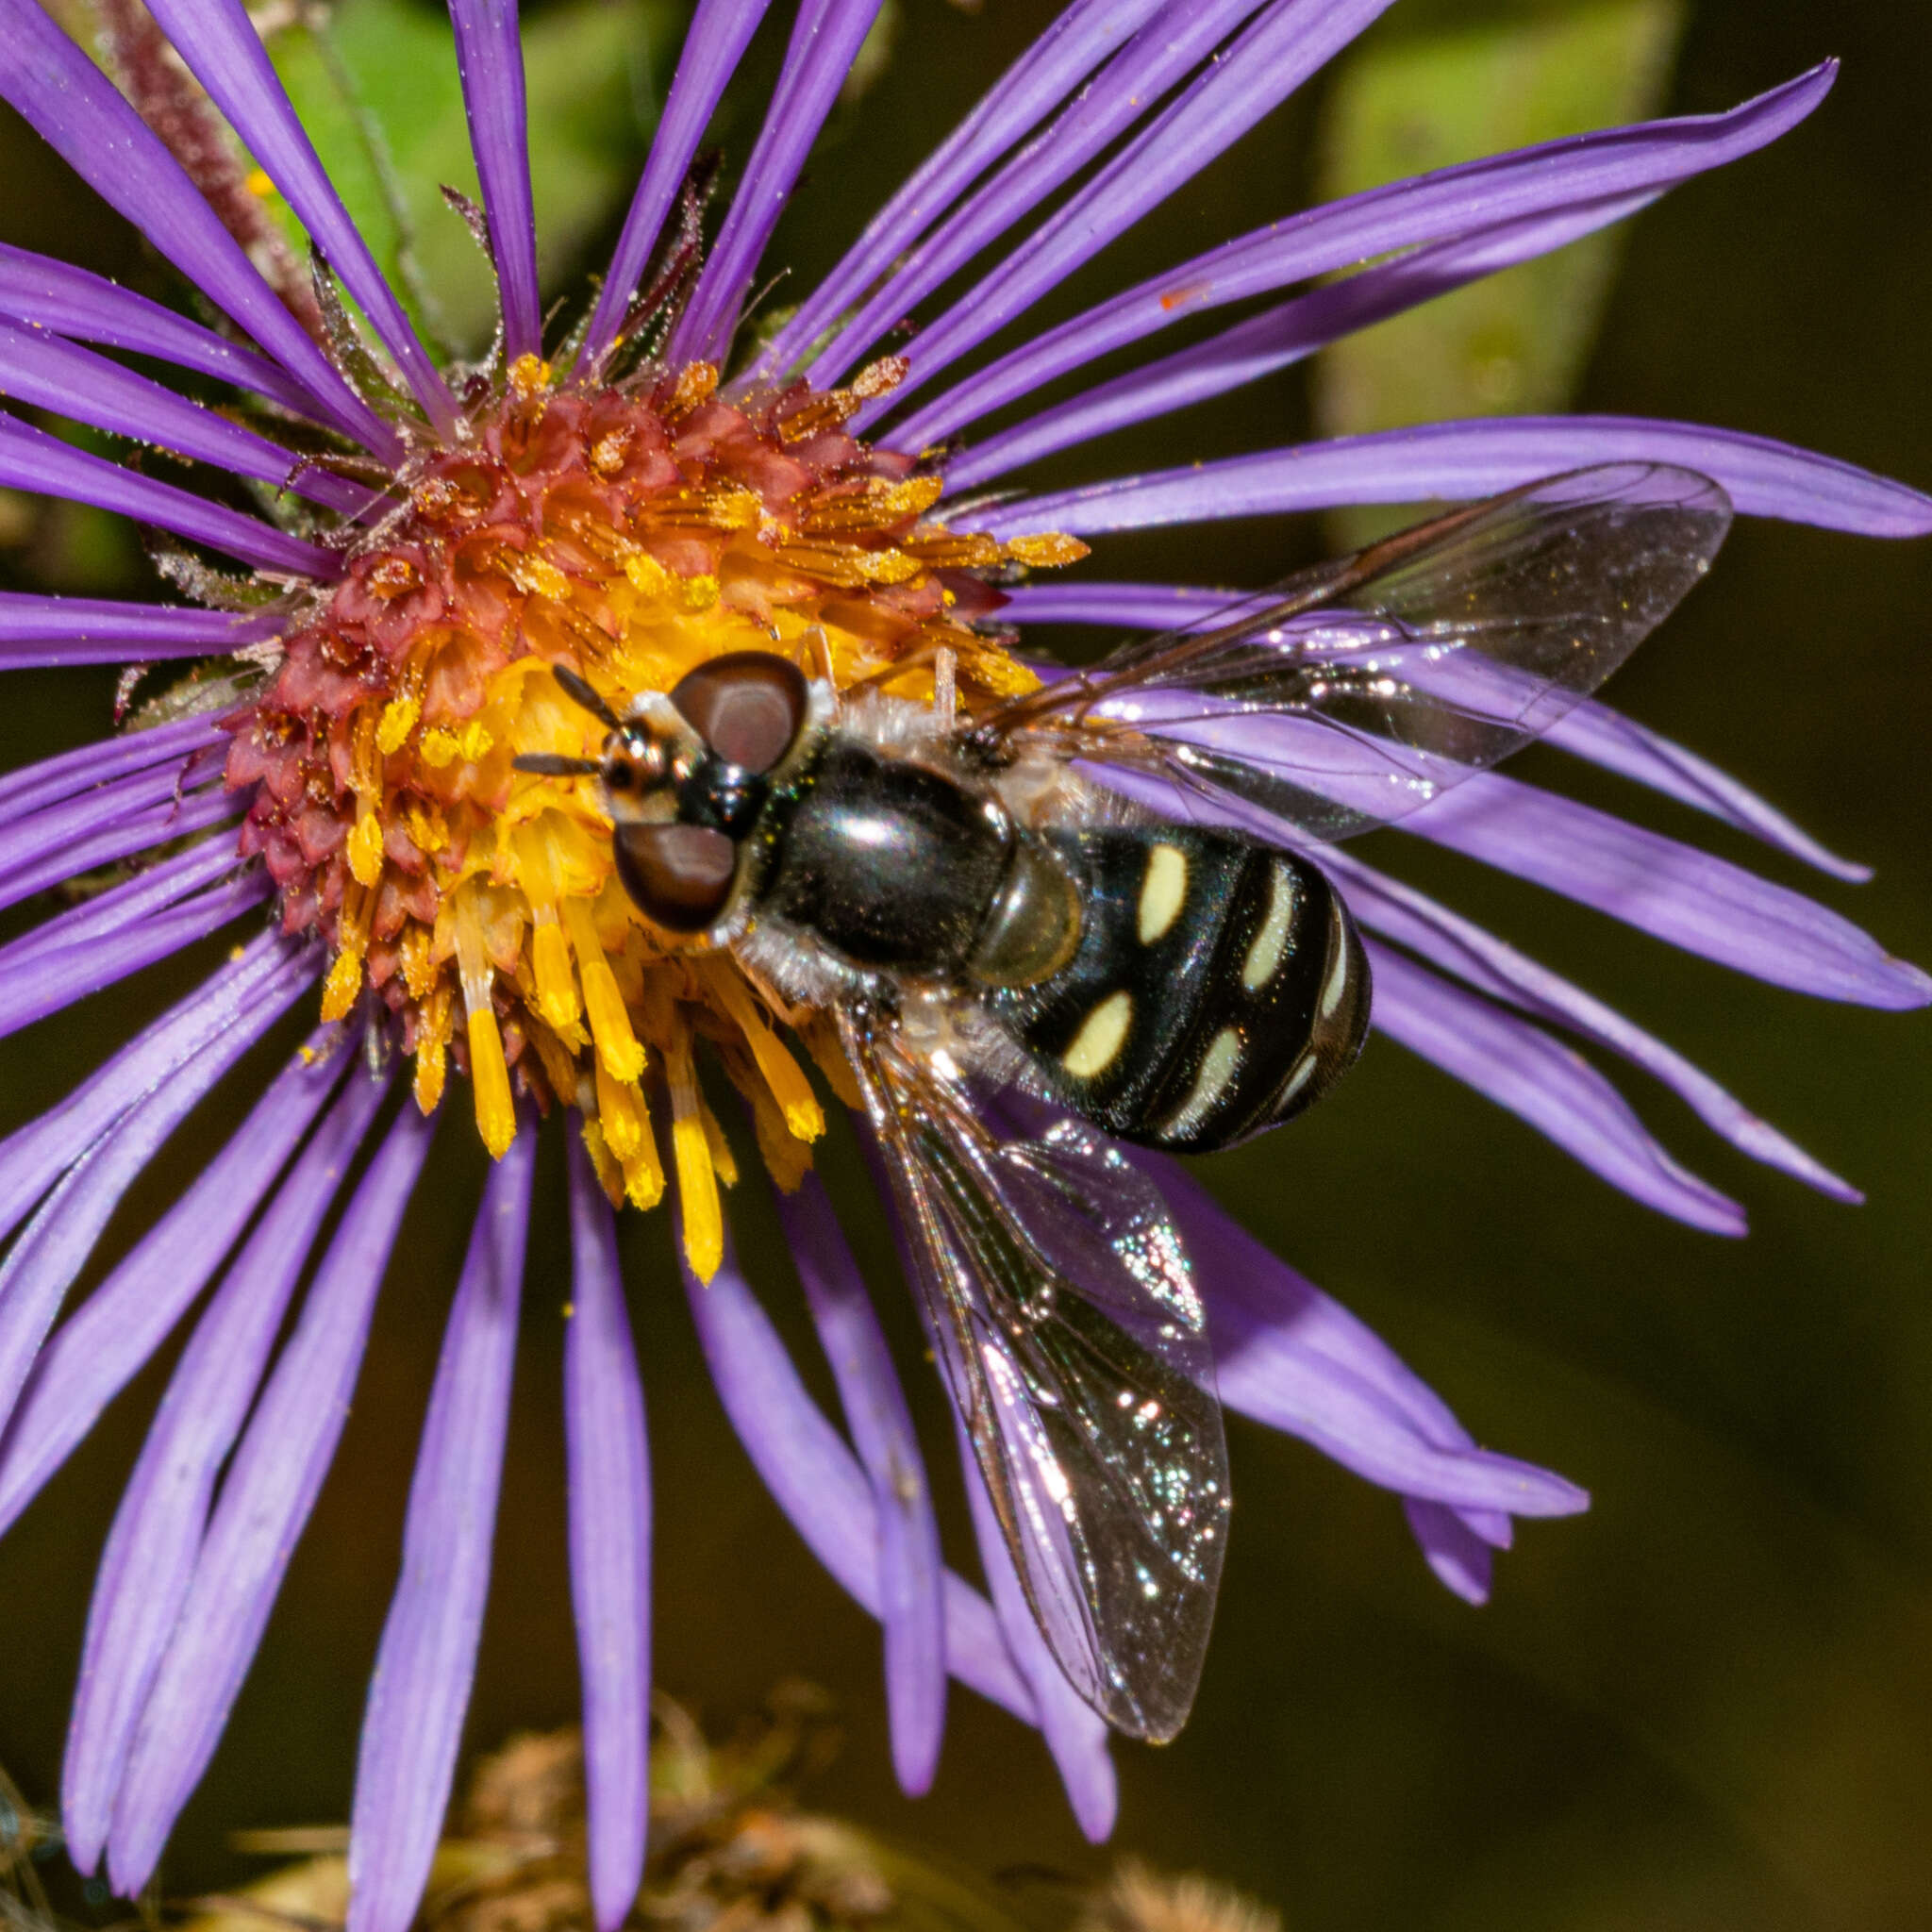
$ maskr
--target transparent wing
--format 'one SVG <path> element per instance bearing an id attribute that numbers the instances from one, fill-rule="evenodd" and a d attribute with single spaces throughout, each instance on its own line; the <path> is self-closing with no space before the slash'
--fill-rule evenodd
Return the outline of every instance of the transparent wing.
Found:
<path id="1" fill-rule="evenodd" d="M 856 1015 L 841 1019 L 881 1148 L 936 1345 L 1033 1615 L 1055 1658 L 1078 1693 L 1116 1729 L 1158 1741 L 1174 1737 L 1186 1720 L 1200 1678 L 1223 1559 L 1229 1497 L 1224 1441 L 1202 1307 L 1174 1224 L 1155 1186 L 1083 1123 L 1066 1120 L 1039 1141 L 1001 1141 L 978 1119 L 962 1089 Z"/>
<path id="2" fill-rule="evenodd" d="M 1316 839 L 1334 839 L 1401 817 L 1541 735 L 1611 674 L 1707 570 L 1730 524 L 1729 499 L 1709 478 L 1671 466 L 1627 463 L 1587 469 L 1542 480 L 1422 525 L 1232 606 L 1224 624 L 1131 641 L 1091 670 L 1069 675 L 976 723 L 971 735 L 989 752 L 1047 741 L 1061 755 L 1123 767 L 1191 791 L 1233 794 Z"/>

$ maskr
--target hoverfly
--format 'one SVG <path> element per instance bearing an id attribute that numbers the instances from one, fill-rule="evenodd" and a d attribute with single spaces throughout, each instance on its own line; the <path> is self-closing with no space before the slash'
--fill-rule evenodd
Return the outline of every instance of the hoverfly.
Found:
<path id="1" fill-rule="evenodd" d="M 1096 665 L 972 715 L 865 691 L 841 694 L 777 655 L 747 651 L 711 661 L 619 719 L 574 672 L 556 674 L 609 728 L 598 760 L 526 756 L 523 770 L 600 779 L 622 882 L 647 917 L 674 932 L 708 934 L 785 1001 L 834 1014 L 886 1167 L 930 1334 L 1039 1629 L 1076 1691 L 1117 1729 L 1158 1741 L 1177 1733 L 1194 1699 L 1220 1573 L 1229 1499 L 1224 1444 L 1203 1305 L 1158 1190 L 1114 1142 L 1194 1151 L 1230 1145 L 1299 1111 L 1335 1083 L 1362 1043 L 1370 1002 L 1367 964 L 1347 910 L 1305 849 L 1399 818 L 1539 736 L 1605 679 L 1707 571 L 1729 525 L 1729 502 L 1706 477 L 1664 465 L 1618 464 L 1560 475 L 1440 517 L 1232 605 L 1221 623 L 1125 642 Z M 992 1093 L 1015 1084 L 1062 1112 L 1042 1133 L 1010 1130 Z"/>

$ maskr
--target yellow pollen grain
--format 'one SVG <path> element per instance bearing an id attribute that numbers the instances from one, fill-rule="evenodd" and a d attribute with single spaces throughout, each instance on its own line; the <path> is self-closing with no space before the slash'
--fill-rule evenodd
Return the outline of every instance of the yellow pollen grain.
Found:
<path id="1" fill-rule="evenodd" d="M 1024 564 L 1038 567 L 1052 567 L 1069 564 L 1084 558 L 1089 554 L 1089 546 L 1074 537 L 1057 533 L 1041 533 L 1008 539 L 1003 546 L 1008 557 Z"/>
<path id="2" fill-rule="evenodd" d="M 413 842 L 426 855 L 433 855 L 446 847 L 449 838 L 448 827 L 441 812 L 432 806 L 426 808 L 412 804 L 406 808 L 404 819 L 405 827 Z"/>
<path id="3" fill-rule="evenodd" d="M 590 906 L 581 897 L 565 897 L 561 908 L 572 949 L 575 952 L 585 1005 L 600 1064 L 618 1081 L 636 1082 L 644 1068 L 644 1049 L 636 1037 L 616 979 L 597 936 Z"/>
<path id="4" fill-rule="evenodd" d="M 526 400 L 549 386 L 553 373 L 551 365 L 534 353 L 524 353 L 510 364 L 508 374 L 509 387 L 519 399 Z"/>
<path id="5" fill-rule="evenodd" d="M 456 761 L 459 754 L 459 741 L 456 734 L 443 727 L 436 727 L 425 733 L 421 746 L 421 755 L 425 763 L 433 768 L 443 768 Z"/>
<path id="6" fill-rule="evenodd" d="M 421 716 L 421 700 L 419 695 L 407 691 L 390 700 L 382 711 L 375 734 L 376 748 L 386 757 L 399 751 L 407 741 Z"/>
<path id="7" fill-rule="evenodd" d="M 718 1185 L 704 1112 L 695 1083 L 689 1033 L 679 1026 L 674 1030 L 666 1057 L 672 1106 L 672 1141 L 678 1180 L 685 1254 L 689 1267 L 701 1283 L 709 1283 L 722 1262 L 724 1229 Z"/>
<path id="8" fill-rule="evenodd" d="M 520 590 L 558 602 L 566 601 L 570 597 L 571 582 L 564 573 L 547 559 L 531 556 L 521 556 L 516 558 L 510 568 L 510 575 Z"/>
<path id="9" fill-rule="evenodd" d="M 672 573 L 648 554 L 638 552 L 625 556 L 622 567 L 626 579 L 639 593 L 645 596 L 659 595 L 668 589 L 672 580 Z"/>
<path id="10" fill-rule="evenodd" d="M 426 1116 L 434 1112 L 444 1091 L 447 1069 L 447 1045 L 451 1028 L 451 1003 L 447 990 L 440 987 L 425 1003 L 416 1049 L 416 1064 L 413 1081 L 413 1095 L 420 1111 Z"/>
<path id="11" fill-rule="evenodd" d="M 345 1018 L 353 1008 L 361 987 L 362 966 L 360 957 L 343 950 L 336 957 L 325 982 L 321 1003 L 321 1017 L 325 1023 L 341 1021 Z"/>
<path id="12" fill-rule="evenodd" d="M 715 575 L 703 575 L 675 580 L 680 600 L 686 609 L 694 613 L 708 611 L 718 604 L 720 593 L 719 580 Z"/>
<path id="13" fill-rule="evenodd" d="M 244 184 L 246 192 L 258 199 L 272 198 L 277 192 L 272 178 L 263 168 L 257 166 L 248 173 Z"/>
<path id="14" fill-rule="evenodd" d="M 411 996 L 420 1003 L 427 1000 L 440 983 L 439 974 L 433 961 L 433 935 L 430 929 L 413 923 L 404 930 L 399 947 L 401 965 L 405 985 Z"/>
<path id="15" fill-rule="evenodd" d="M 384 829 L 379 814 L 375 809 L 365 808 L 358 817 L 347 840 L 347 860 L 352 876 L 363 887 L 374 887 L 380 877 L 383 864 Z"/>
<path id="16" fill-rule="evenodd" d="M 480 911 L 475 891 L 465 889 L 457 896 L 455 927 L 459 977 L 466 1011 L 474 1105 L 478 1132 L 492 1158 L 501 1158 L 515 1139 L 516 1120 L 503 1042 L 492 1002 L 493 973 L 488 958 Z"/>

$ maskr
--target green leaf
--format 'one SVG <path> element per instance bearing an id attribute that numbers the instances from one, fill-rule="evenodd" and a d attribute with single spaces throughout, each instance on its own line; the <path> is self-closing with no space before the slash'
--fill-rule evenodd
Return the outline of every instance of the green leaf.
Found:
<path id="1" fill-rule="evenodd" d="M 1328 103 L 1323 132 L 1320 186 L 1323 198 L 1345 195 L 1406 175 L 1656 113 L 1666 91 L 1685 10 L 1683 0 L 1556 0 L 1477 20 L 1440 2 L 1407 31 L 1372 35 L 1346 60 Z M 1342 341 L 1316 358 L 1313 409 L 1322 435 L 1353 434 L 1459 416 L 1557 410 L 1568 402 L 1587 362 L 1614 275 L 1621 238 L 1614 228 L 1490 278 Z M 1405 520 L 1401 511 L 1339 511 L 1332 521 L 1338 539 L 1354 545 Z"/>
<path id="2" fill-rule="evenodd" d="M 406 0 L 342 0 L 325 14 L 279 31 L 271 44 L 276 67 L 345 203 L 420 326 L 468 355 L 485 348 L 494 325 L 497 301 L 490 264 L 441 194 L 446 184 L 475 199 L 479 194 L 447 13 Z M 669 0 L 578 0 L 529 22 L 524 35 L 540 268 L 547 295 L 562 291 L 587 243 L 620 212 L 634 186 L 681 33 L 683 9 Z"/>

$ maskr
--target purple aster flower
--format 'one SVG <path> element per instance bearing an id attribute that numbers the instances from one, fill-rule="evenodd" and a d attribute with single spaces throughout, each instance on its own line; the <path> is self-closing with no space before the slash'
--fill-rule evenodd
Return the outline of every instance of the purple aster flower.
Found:
<path id="1" fill-rule="evenodd" d="M 615 1256 L 613 1204 L 656 1205 L 675 1180 L 692 1316 L 724 1406 L 758 1470 L 821 1560 L 883 1626 L 894 1766 L 911 1791 L 932 1777 L 950 1675 L 1041 1730 L 1090 1834 L 1113 1816 L 1106 1727 L 1054 1663 L 971 1456 L 962 1460 L 987 1589 L 947 1569 L 898 1371 L 808 1154 L 824 1116 L 786 1030 L 851 1105 L 858 1097 L 825 1014 L 784 1008 L 724 951 L 666 941 L 622 890 L 601 795 L 514 763 L 586 758 L 602 729 L 547 674 L 560 664 L 621 711 L 730 649 L 790 649 L 831 679 L 930 695 L 942 659 L 963 703 L 994 704 L 1037 681 L 1009 647 L 1063 622 L 1185 630 L 1225 609 L 1226 591 L 1024 576 L 1079 559 L 1088 534 L 1356 503 L 1477 497 L 1594 465 L 1667 463 L 1714 479 L 1740 511 L 1891 537 L 1932 531 L 1932 499 L 1822 456 L 1692 425 L 1582 417 L 1454 423 L 1275 450 L 1046 495 L 1013 494 L 1024 463 L 1249 382 L 1374 321 L 1573 240 L 1785 133 L 1824 98 L 1827 67 L 1721 115 L 1627 126 L 1429 174 L 1278 220 L 1042 331 L 1032 307 L 1270 112 L 1380 12 L 1386 0 L 1076 0 L 883 208 L 830 275 L 758 344 L 743 327 L 774 227 L 876 9 L 876 0 L 805 0 L 735 197 L 707 237 L 692 175 L 706 127 L 765 9 L 745 0 L 700 0 L 643 177 L 593 303 L 552 327 L 539 289 L 515 0 L 451 0 L 503 328 L 481 362 L 439 362 L 383 276 L 299 123 L 240 0 L 150 0 L 194 88 L 165 63 L 125 95 L 32 0 L 0 0 L 0 92 L 201 294 L 211 326 L 50 258 L 0 250 L 0 386 L 13 400 L 261 487 L 256 513 L 0 415 L 0 484 L 118 511 L 172 538 L 185 603 L 0 599 L 0 660 L 22 666 L 227 659 L 220 699 L 7 776 L 6 904 L 109 866 L 118 879 L 0 948 L 0 1029 L 15 1031 L 218 932 L 244 933 L 223 966 L 0 1150 L 0 1523 L 9 1524 L 172 1331 L 201 1306 L 109 1537 L 90 1617 L 62 1794 L 74 1855 L 137 1890 L 214 1749 L 341 1434 L 382 1277 L 456 1067 L 491 1167 L 451 1309 L 362 1738 L 351 1856 L 354 1932 L 400 1932 L 422 1892 L 452 1778 L 487 1590 L 539 1117 L 568 1113 L 575 1312 L 566 1353 L 571 1570 L 583 1667 L 592 1892 L 607 1929 L 635 1896 L 644 1844 L 650 1504 L 643 1399 Z M 1568 1036 L 1657 1076 L 1733 1144 L 1833 1195 L 1853 1191 L 1665 1044 L 1450 909 L 1325 847 L 1321 860 L 1370 938 L 1379 1029 L 1521 1116 L 1633 1197 L 1703 1228 L 1740 1232 L 1742 1211 L 1675 1162 Z M 1513 1521 L 1583 1507 L 1563 1479 L 1480 1447 L 1384 1342 L 1238 1229 L 1171 1162 L 1145 1158 L 1191 1254 L 1220 1397 L 1395 1492 L 1436 1574 L 1478 1602 Z M 1486 773 L 1411 816 L 1405 827 L 1755 976 L 1840 1001 L 1914 1008 L 1928 983 L 1831 911 L 1720 858 L 1533 786 Z M 810 1396 L 733 1254 L 719 1195 L 737 1165 L 697 1076 L 718 1071 L 747 1107 L 844 1411 L 842 1432 Z M 66 1302 L 108 1219 L 152 1157 L 253 1046 L 318 999 L 321 1020 L 189 1190 L 84 1300 Z M 1552 725 L 1549 741 L 1846 879 L 1861 875 L 1694 756 L 1591 700 Z M 312 277 L 242 221 L 217 113 L 314 242 Z M 1241 305 L 1231 326 L 1041 408 L 1038 392 L 1203 310 Z M 229 384 L 242 408 L 217 415 L 116 355 Z"/>

